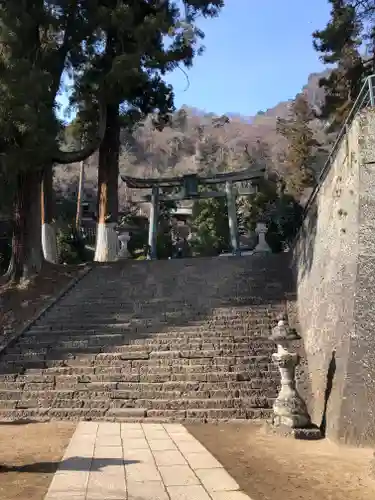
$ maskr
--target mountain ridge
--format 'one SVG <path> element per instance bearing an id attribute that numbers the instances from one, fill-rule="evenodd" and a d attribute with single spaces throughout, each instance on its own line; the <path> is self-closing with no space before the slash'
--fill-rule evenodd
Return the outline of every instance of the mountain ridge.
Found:
<path id="1" fill-rule="evenodd" d="M 184 105 L 173 114 L 171 123 L 161 131 L 154 130 L 150 118 L 146 119 L 132 134 L 122 131 L 121 138 L 120 173 L 138 177 L 176 176 L 194 172 L 206 175 L 222 171 L 243 169 L 249 166 L 249 161 L 244 152 L 246 145 L 256 162 L 266 162 L 268 168 L 284 173 L 283 160 L 287 145 L 285 139 L 276 132 L 277 118 L 287 118 L 292 100 L 285 100 L 264 111 L 260 111 L 254 116 L 243 116 L 237 113 L 220 115 Z M 79 167 L 76 163 L 55 169 L 55 186 L 61 192 L 74 195 L 77 191 Z M 306 97 L 314 110 L 319 110 L 324 99 L 324 89 L 319 87 L 319 80 L 330 72 L 325 71 L 321 73 L 311 73 L 301 91 Z M 97 189 L 97 153 L 87 160 L 85 197 Z M 316 168 L 317 171 L 323 166 L 329 147 L 329 141 L 324 131 L 323 124 L 318 120 L 314 120 L 312 127 L 319 141 L 323 146 Z M 124 190 L 120 184 L 120 206 L 124 201 Z M 138 193 L 130 193 L 134 197 Z"/>

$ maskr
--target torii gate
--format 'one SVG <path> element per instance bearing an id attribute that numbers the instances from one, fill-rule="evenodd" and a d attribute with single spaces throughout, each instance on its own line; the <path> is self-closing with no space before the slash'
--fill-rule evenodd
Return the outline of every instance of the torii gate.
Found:
<path id="1" fill-rule="evenodd" d="M 121 175 L 121 179 L 126 183 L 127 187 L 134 189 L 151 189 L 151 195 L 147 195 L 143 198 L 151 203 L 148 243 L 150 248 L 150 255 L 151 259 L 156 259 L 156 242 L 158 219 L 159 201 L 181 201 L 185 199 L 195 200 L 220 197 L 226 197 L 228 209 L 228 219 L 232 249 L 233 255 L 240 255 L 239 240 L 236 207 L 236 196 L 253 194 L 260 180 L 264 178 L 266 168 L 254 169 L 234 172 L 222 173 L 207 177 L 201 177 L 196 174 L 188 174 L 180 177 L 166 178 L 136 178 L 124 175 Z M 225 191 L 218 190 L 199 192 L 199 186 L 214 186 L 220 184 L 225 184 Z M 160 195 L 160 188 L 171 188 L 174 187 L 180 187 L 180 192 L 173 195 Z M 234 188 L 232 183 L 251 181 L 251 188 Z"/>

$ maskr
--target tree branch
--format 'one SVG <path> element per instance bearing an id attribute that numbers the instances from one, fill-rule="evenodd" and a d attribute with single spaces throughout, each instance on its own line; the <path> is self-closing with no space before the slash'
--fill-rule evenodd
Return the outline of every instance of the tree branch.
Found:
<path id="1" fill-rule="evenodd" d="M 107 120 L 107 106 L 104 102 L 100 101 L 99 104 L 99 114 L 100 112 L 99 126 L 96 135 L 89 144 L 80 150 L 76 151 L 64 151 L 57 149 L 53 156 L 52 161 L 56 163 L 63 164 L 67 164 L 72 163 L 79 162 L 84 160 L 90 156 L 99 148 L 104 136 L 106 128 Z"/>

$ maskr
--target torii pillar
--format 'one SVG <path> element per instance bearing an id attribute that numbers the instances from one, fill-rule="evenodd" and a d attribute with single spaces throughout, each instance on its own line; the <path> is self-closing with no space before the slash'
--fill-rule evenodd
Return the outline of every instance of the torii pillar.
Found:
<path id="1" fill-rule="evenodd" d="M 235 196 L 233 192 L 233 183 L 230 181 L 225 181 L 225 189 L 227 201 L 228 215 L 228 219 L 230 235 L 232 250 L 233 255 L 240 255 L 239 240 L 237 218 L 236 207 L 236 203 Z"/>

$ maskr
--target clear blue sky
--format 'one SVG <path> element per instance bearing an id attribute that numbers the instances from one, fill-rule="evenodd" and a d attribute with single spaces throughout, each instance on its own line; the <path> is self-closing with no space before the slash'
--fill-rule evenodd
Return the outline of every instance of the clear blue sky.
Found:
<path id="1" fill-rule="evenodd" d="M 190 88 L 184 92 L 187 85 L 185 76 L 178 70 L 167 79 L 174 86 L 177 108 L 184 104 L 220 114 L 227 112 L 238 113 L 247 116 L 273 106 L 281 101 L 293 98 L 307 81 L 308 74 L 322 69 L 322 64 L 312 46 L 312 31 L 324 27 L 329 17 L 328 0 L 226 0 L 226 6 L 218 19 L 202 20 L 201 26 L 207 35 L 204 41 L 207 50 L 195 63 L 193 69 L 189 71 Z"/>
<path id="2" fill-rule="evenodd" d="M 204 42 L 206 52 L 194 62 L 194 67 L 188 72 L 190 83 L 189 89 L 185 91 L 187 84 L 186 78 L 179 69 L 166 78 L 174 86 L 176 107 L 180 107 L 184 104 L 210 112 L 221 114 L 228 112 L 249 116 L 273 106 L 279 102 L 293 98 L 307 81 L 308 74 L 321 70 L 323 66 L 312 46 L 312 31 L 324 27 L 329 17 L 329 0 L 225 0 L 226 5 L 219 17 L 215 19 L 201 20 L 200 25 L 206 35 Z M 57 100 L 64 105 L 66 101 L 66 95 Z"/>

